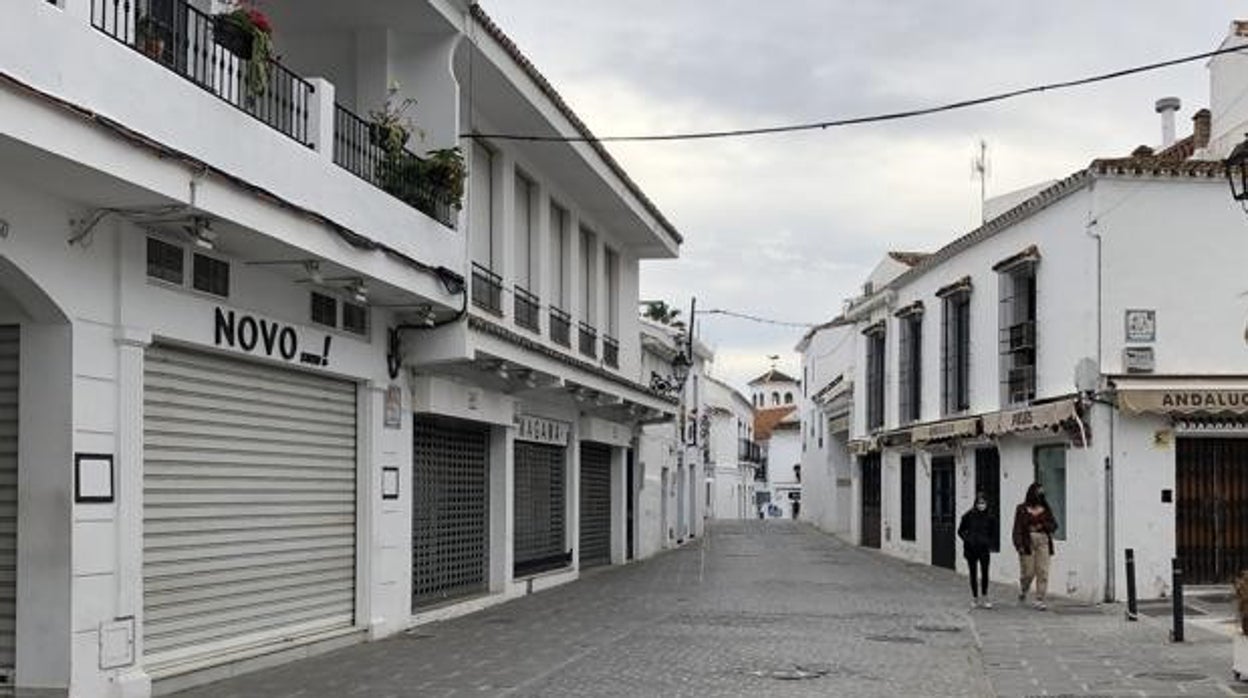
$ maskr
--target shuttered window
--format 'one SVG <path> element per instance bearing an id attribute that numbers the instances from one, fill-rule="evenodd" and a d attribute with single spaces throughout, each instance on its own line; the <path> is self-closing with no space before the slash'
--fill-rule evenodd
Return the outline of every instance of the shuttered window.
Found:
<path id="1" fill-rule="evenodd" d="M 611 501 L 611 484 L 610 480 L 611 448 L 603 444 L 586 442 L 581 444 L 580 500 L 580 564 L 581 568 L 610 563 Z"/>

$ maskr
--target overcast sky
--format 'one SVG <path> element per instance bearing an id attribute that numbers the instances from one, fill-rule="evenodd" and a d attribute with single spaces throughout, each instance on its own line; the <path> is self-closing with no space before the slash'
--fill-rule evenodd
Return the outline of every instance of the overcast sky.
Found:
<path id="1" fill-rule="evenodd" d="M 1248 8 L 1228 0 L 1044 0 L 959 0 L 955 2 L 900 0 L 482 0 L 482 4 L 598 136 L 744 128 L 833 119 L 928 106 L 1184 56 L 1217 48 L 1234 18 L 1248 18 Z M 1072 174 L 1096 157 L 1128 155 L 1135 146 L 1160 142 L 1157 97 L 1180 96 L 1179 137 L 1191 132 L 1190 114 L 1209 103 L 1204 61 L 1109 82 L 906 121 L 796 134 L 704 142 L 609 145 L 610 150 L 686 238 L 679 260 L 642 262 L 641 295 L 687 308 L 693 295 L 700 309 L 724 309 L 786 321 L 817 323 L 833 318 L 887 250 L 933 250 L 978 225 L 979 185 L 972 177 L 971 160 L 981 137 L 989 143 L 989 196 Z M 799 377 L 799 360 L 792 350 L 803 330 L 699 314 L 698 334 L 716 350 L 716 375 L 739 387 L 768 368 L 769 354 L 781 354 L 780 368 Z"/>

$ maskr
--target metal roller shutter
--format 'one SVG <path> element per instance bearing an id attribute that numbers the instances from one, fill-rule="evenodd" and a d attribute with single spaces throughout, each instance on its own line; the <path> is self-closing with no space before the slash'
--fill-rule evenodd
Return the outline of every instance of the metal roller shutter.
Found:
<path id="1" fill-rule="evenodd" d="M 489 491 L 488 487 L 489 447 L 489 428 L 474 424 L 430 416 L 418 416 L 415 420 L 413 461 L 412 608 L 485 591 L 488 586 L 489 539 Z"/>
<path id="2" fill-rule="evenodd" d="M 515 441 L 514 534 L 514 567 L 517 577 L 567 565 L 565 543 L 565 471 L 566 449 L 561 446 Z"/>
<path id="3" fill-rule="evenodd" d="M 10 674 L 15 662 L 16 560 L 17 526 L 17 486 L 19 363 L 19 342 L 20 328 L 16 326 L 0 326 L 0 674 Z"/>
<path id="4" fill-rule="evenodd" d="M 611 502 L 611 448 L 603 444 L 584 442 L 581 447 L 580 496 L 580 568 L 610 564 Z"/>
<path id="5" fill-rule="evenodd" d="M 143 553 L 144 645 L 146 656 L 209 645 L 215 651 L 266 638 L 349 626 L 354 624 L 356 536 L 356 387 L 352 383 L 170 347 L 154 346 L 147 351 L 145 366 L 144 516 Z"/>

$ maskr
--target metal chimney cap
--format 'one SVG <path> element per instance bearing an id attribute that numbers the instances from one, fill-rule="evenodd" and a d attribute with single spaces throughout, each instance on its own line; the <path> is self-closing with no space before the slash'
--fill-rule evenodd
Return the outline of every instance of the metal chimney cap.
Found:
<path id="1" fill-rule="evenodd" d="M 1167 111 L 1178 111 L 1181 106 L 1181 100 L 1177 97 L 1170 96 L 1158 99 L 1155 104 L 1155 109 L 1157 113 L 1163 113 Z"/>

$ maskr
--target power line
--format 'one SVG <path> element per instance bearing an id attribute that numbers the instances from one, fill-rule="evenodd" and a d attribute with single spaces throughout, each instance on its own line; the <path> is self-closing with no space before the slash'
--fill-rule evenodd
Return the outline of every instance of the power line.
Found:
<path id="1" fill-rule="evenodd" d="M 1064 89 L 1106 81 L 1205 59 L 1223 54 L 1241 52 L 1245 46 L 1217 49 L 1174 59 L 1151 63 L 1082 78 L 1033 86 L 945 104 L 937 106 L 865 116 L 767 127 L 667 134 L 608 136 L 598 137 L 585 135 L 569 136 L 553 136 L 495 133 L 468 133 L 464 137 L 502 140 L 540 142 L 633 142 L 701 140 L 774 134 L 814 130 L 899 120 L 963 109 L 1031 94 Z"/>
<path id="2" fill-rule="evenodd" d="M 698 311 L 698 315 L 718 314 L 761 323 L 765 324 L 801 328 L 810 328 L 815 326 L 815 323 L 801 323 L 776 320 L 723 309 L 710 309 L 712 310 Z"/>

